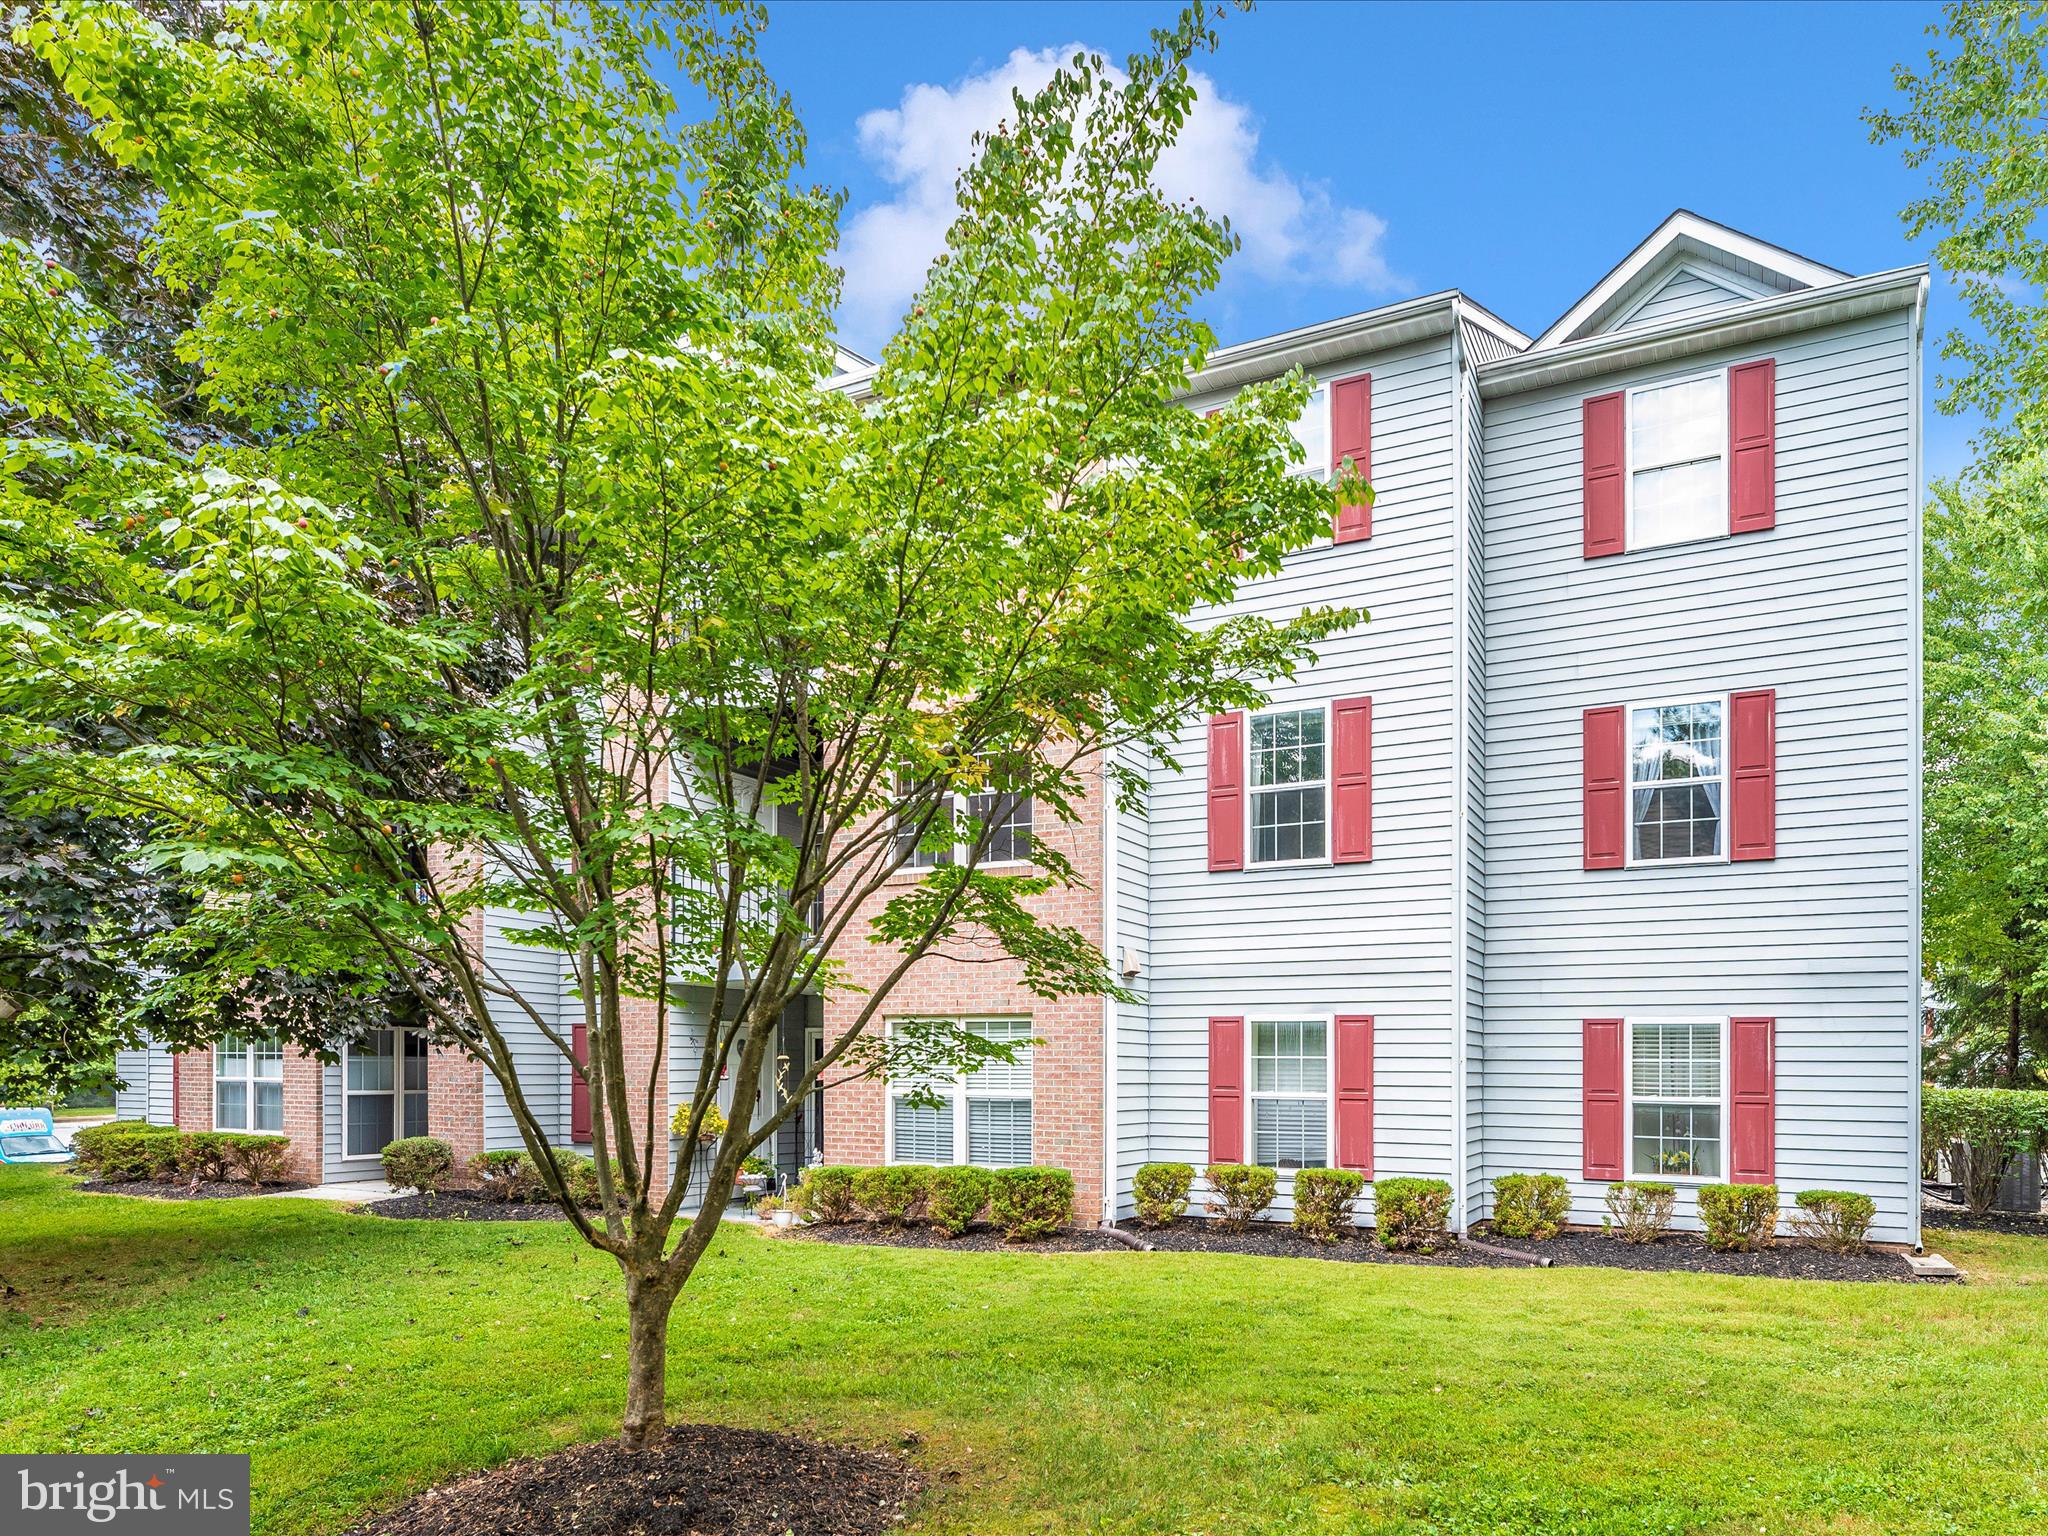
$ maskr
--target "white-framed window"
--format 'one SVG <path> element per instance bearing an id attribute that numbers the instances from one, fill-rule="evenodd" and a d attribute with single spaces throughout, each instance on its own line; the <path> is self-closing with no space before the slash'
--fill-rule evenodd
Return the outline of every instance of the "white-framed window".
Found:
<path id="1" fill-rule="evenodd" d="M 1295 472 L 1319 480 L 1328 479 L 1331 457 L 1331 386 L 1321 382 L 1313 391 L 1292 428 L 1293 435 L 1303 448 L 1305 459 Z"/>
<path id="2" fill-rule="evenodd" d="M 1247 736 L 1247 845 L 1251 864 L 1306 864 L 1328 862 L 1329 804 L 1329 722 L 1326 704 L 1304 708 L 1271 710 L 1251 716 Z"/>
<path id="3" fill-rule="evenodd" d="M 1628 710 L 1630 822 L 1627 860 L 1630 864 L 1719 861 L 1726 857 L 1727 701 L 1724 695 L 1689 700 L 1631 705 Z"/>
<path id="4" fill-rule="evenodd" d="M 415 1030 L 383 1029 L 343 1046 L 342 1063 L 344 1157 L 373 1159 L 393 1140 L 428 1134 L 427 1041 Z"/>
<path id="5" fill-rule="evenodd" d="M 1632 550 L 1728 535 L 1727 411 L 1727 374 L 1718 370 L 1710 375 L 1633 388 L 1627 394 L 1627 545 Z"/>
<path id="6" fill-rule="evenodd" d="M 227 1035 L 214 1051 L 214 1129 L 225 1131 L 258 1132 L 283 1132 L 283 1047 L 274 1037 Z"/>
<path id="7" fill-rule="evenodd" d="M 1030 862 L 1035 807 L 1032 797 L 993 787 L 976 793 L 951 795 L 939 815 L 955 829 L 955 839 L 947 846 L 922 845 L 916 824 L 899 814 L 896 832 L 897 848 L 905 869 L 925 869 L 966 863 L 972 850 L 971 837 L 985 831 L 988 842 L 980 868 Z M 899 777 L 899 798 L 908 798 L 910 785 Z"/>
<path id="8" fill-rule="evenodd" d="M 987 1167 L 1025 1166 L 1033 1162 L 1033 1053 L 1030 1018 L 980 1018 L 957 1021 L 963 1029 L 994 1042 L 1016 1045 L 1013 1063 L 989 1062 L 975 1071 L 955 1076 L 900 1081 L 892 1084 L 889 1099 L 889 1161 L 898 1163 L 971 1164 Z M 913 1091 L 926 1088 L 939 1099 L 937 1104 L 912 1102 Z"/>
<path id="9" fill-rule="evenodd" d="M 1629 1177 L 1646 1179 L 1713 1182 L 1725 1177 L 1727 1116 L 1725 1102 L 1726 1017 L 1632 1019 L 1627 1022 L 1629 1118 Z"/>
<path id="10" fill-rule="evenodd" d="M 1284 1170 L 1328 1167 L 1332 1117 L 1329 1087 L 1330 1020 L 1326 1017 L 1303 1018 L 1253 1018 L 1248 1021 L 1249 1081 L 1249 1141 L 1252 1163 Z"/>

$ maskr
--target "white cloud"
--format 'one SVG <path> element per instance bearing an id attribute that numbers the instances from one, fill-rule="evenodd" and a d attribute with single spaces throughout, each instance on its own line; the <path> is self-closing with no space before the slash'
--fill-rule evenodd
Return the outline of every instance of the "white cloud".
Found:
<path id="1" fill-rule="evenodd" d="M 943 242 L 954 212 L 954 182 L 970 151 L 972 135 L 1011 115 L 1013 89 L 1032 93 L 1083 46 L 1042 50 L 1017 49 L 1001 65 L 949 87 L 925 83 L 906 88 L 897 106 L 867 112 L 857 123 L 860 149 L 896 193 L 855 213 L 844 228 L 839 255 L 846 270 L 844 326 L 849 336 L 871 339 L 891 330 Z M 1262 281 L 1338 285 L 1380 295 L 1400 285 L 1383 257 L 1384 221 L 1367 209 L 1341 204 L 1323 182 L 1304 182 L 1259 157 L 1259 127 L 1248 107 L 1221 96 L 1212 79 L 1196 71 L 1197 104 L 1156 172 L 1160 189 L 1173 198 L 1191 197 L 1213 214 L 1227 217 L 1243 242 L 1235 267 Z"/>

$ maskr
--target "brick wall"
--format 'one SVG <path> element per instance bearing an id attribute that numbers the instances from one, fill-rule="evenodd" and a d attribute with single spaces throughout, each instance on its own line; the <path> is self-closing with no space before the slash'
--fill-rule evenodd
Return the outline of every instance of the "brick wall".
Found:
<path id="1" fill-rule="evenodd" d="M 468 1160 L 484 1149 L 484 1065 L 455 1047 L 433 1047 L 428 1054 L 428 1133 L 450 1144 L 458 1168 L 466 1168 Z"/>
<path id="2" fill-rule="evenodd" d="M 1001 1015 L 1029 1015 L 1037 1040 L 1033 1062 L 1033 1161 L 1070 1170 L 1076 1181 L 1077 1220 L 1088 1226 L 1099 1220 L 1102 1206 L 1104 1118 L 1103 1007 L 1100 997 L 1047 1001 L 1021 985 L 1022 967 L 985 941 L 948 943 L 949 955 L 927 955 L 893 988 L 878 1017 Z M 1078 803 L 1079 820 L 1061 825 L 1041 809 L 1036 834 L 1071 858 L 1080 885 L 1047 893 L 1032 903 L 1040 917 L 1076 928 L 1099 944 L 1105 929 L 1102 908 L 1104 833 L 1099 773 L 1091 769 L 1087 780 L 1097 791 Z M 835 953 L 852 988 L 832 992 L 823 1003 L 826 1040 L 836 1039 L 858 1014 L 868 989 L 877 984 L 901 952 L 867 942 L 867 925 L 894 895 L 922 877 L 906 871 L 866 902 Z M 833 1163 L 876 1164 L 887 1160 L 884 1139 L 886 1088 L 879 1081 L 867 1080 L 828 1090 L 825 1111 L 825 1157 Z"/>
<path id="3" fill-rule="evenodd" d="M 323 1170 L 323 1066 L 316 1058 L 287 1047 L 283 1067 L 283 1134 L 289 1139 L 296 1166 L 293 1177 L 318 1182 Z M 174 1122 L 183 1131 L 209 1131 L 214 1129 L 214 1054 L 211 1049 L 202 1049 L 175 1056 Z"/>

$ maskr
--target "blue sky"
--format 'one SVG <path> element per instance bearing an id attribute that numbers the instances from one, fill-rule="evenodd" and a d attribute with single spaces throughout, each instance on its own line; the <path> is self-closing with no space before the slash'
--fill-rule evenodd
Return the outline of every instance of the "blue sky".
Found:
<path id="1" fill-rule="evenodd" d="M 1921 183 L 1892 148 L 1870 144 L 1860 109 L 1890 100 L 1892 65 L 1924 57 L 1934 5 L 1338 5 L 1267 0 L 1253 15 L 1226 18 L 1222 50 L 1201 62 L 1211 97 L 1196 148 L 1173 174 L 1208 205 L 1233 212 L 1247 243 L 1207 311 L 1222 342 L 1241 340 L 1422 292 L 1457 286 L 1522 329 L 1539 332 L 1674 208 L 1683 206 L 1847 271 L 1868 272 L 1924 259 L 1897 217 Z M 1044 71 L 1046 51 L 1081 42 L 1119 59 L 1173 15 L 1171 4 L 784 3 L 772 5 L 766 59 L 806 119 L 815 175 L 850 191 L 841 252 L 849 270 L 846 340 L 864 352 L 878 346 L 943 229 L 946 193 L 968 134 L 1014 82 Z M 1928 473 L 1950 473 L 1966 462 L 1971 425 L 1929 411 Z M 1961 311 L 1937 274 L 1930 337 L 1956 322 Z"/>

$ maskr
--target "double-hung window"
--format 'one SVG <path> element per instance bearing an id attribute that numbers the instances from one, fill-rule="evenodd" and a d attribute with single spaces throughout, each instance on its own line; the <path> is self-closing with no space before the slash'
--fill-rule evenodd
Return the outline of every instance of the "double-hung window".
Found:
<path id="1" fill-rule="evenodd" d="M 344 1156 L 354 1158 L 374 1157 L 394 1139 L 428 1134 L 428 1045 L 423 1035 L 413 1030 L 383 1028 L 344 1046 L 342 1067 Z"/>
<path id="2" fill-rule="evenodd" d="M 1330 390 L 1327 383 L 1316 387 L 1310 396 L 1301 415 L 1292 426 L 1292 433 L 1304 452 L 1304 462 L 1294 472 L 1319 480 L 1328 479 L 1331 460 Z"/>
<path id="3" fill-rule="evenodd" d="M 961 1020 L 961 1028 L 988 1041 L 1015 1046 L 1013 1062 L 992 1061 L 958 1076 L 901 1081 L 891 1087 L 890 1159 L 895 1162 L 944 1164 L 967 1163 L 987 1167 L 1024 1166 L 1033 1161 L 1033 1053 L 1029 1018 L 989 1018 Z"/>
<path id="4" fill-rule="evenodd" d="M 944 796 L 932 825 L 922 835 L 915 817 L 898 813 L 896 828 L 897 850 L 906 869 L 923 869 L 967 863 L 976 837 L 987 837 L 981 867 L 1030 861 L 1035 808 L 1031 797 L 994 786 L 973 794 Z M 913 788 L 907 778 L 899 778 L 899 799 L 908 800 Z"/>
<path id="5" fill-rule="evenodd" d="M 1628 394 L 1628 548 L 1637 549 L 1725 535 L 1728 531 L 1727 417 L 1726 374 L 1718 371 L 1708 376 L 1634 389 Z"/>
<path id="6" fill-rule="evenodd" d="M 1726 766 L 1725 699 L 1719 697 L 1683 702 L 1632 706 L 1630 712 L 1630 863 L 1718 859 L 1724 856 Z"/>
<path id="7" fill-rule="evenodd" d="M 272 1037 L 227 1035 L 214 1051 L 214 1126 L 218 1131 L 277 1132 L 283 1131 L 283 1052 L 281 1043 Z"/>
<path id="8" fill-rule="evenodd" d="M 1329 1026 L 1325 1019 L 1254 1019 L 1250 1028 L 1251 1074 L 1250 1106 L 1253 1162 L 1280 1170 L 1328 1166 L 1330 1113 L 1328 1054 Z"/>
<path id="9" fill-rule="evenodd" d="M 1328 768 L 1326 708 L 1319 705 L 1306 709 L 1273 711 L 1253 716 L 1250 722 L 1249 772 L 1250 861 L 1255 864 L 1307 863 L 1326 860 L 1328 843 Z"/>
<path id="10" fill-rule="evenodd" d="M 1723 1061 L 1724 1019 L 1684 1019 L 1629 1022 L 1630 1175 L 1639 1178 L 1716 1180 L 1722 1177 L 1724 1114 Z"/>

